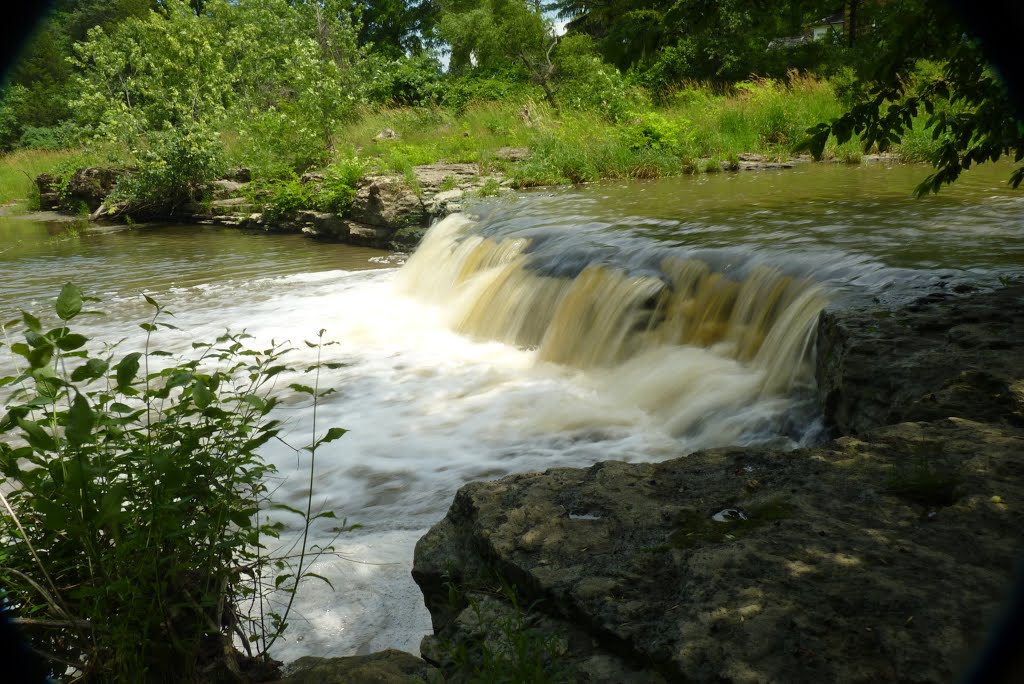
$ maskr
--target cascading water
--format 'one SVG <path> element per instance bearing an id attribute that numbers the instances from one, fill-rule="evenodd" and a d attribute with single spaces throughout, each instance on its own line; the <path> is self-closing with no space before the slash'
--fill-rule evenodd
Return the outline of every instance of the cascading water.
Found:
<path id="1" fill-rule="evenodd" d="M 297 369 L 316 363 L 315 352 L 302 343 L 327 329 L 320 387 L 335 389 L 318 407 L 317 430 L 341 426 L 351 431 L 318 451 L 313 504 L 362 527 L 338 535 L 329 519 L 317 524 L 311 540 L 339 552 L 319 558 L 310 569 L 332 581 L 334 591 L 312 581 L 301 593 L 274 656 L 287 661 L 306 654 L 337 656 L 396 647 L 414 652 L 430 625 L 420 592 L 409 576 L 413 546 L 429 527 L 442 519 L 456 490 L 465 482 L 561 466 L 585 467 L 600 460 L 661 461 L 707 447 L 746 443 L 790 448 L 815 437 L 812 371 L 814 321 L 827 296 L 839 307 L 879 298 L 883 304 L 958 285 L 996 286 L 1001 276 L 1018 275 L 1024 247 L 1024 198 L 1005 189 L 1006 169 L 978 170 L 939 196 L 917 201 L 910 196 L 926 169 L 805 165 L 782 174 L 739 174 L 598 185 L 528 194 L 513 203 L 482 203 L 480 220 L 456 216 L 436 225 L 404 268 L 395 269 L 396 255 L 282 235 L 190 226 L 91 230 L 69 237 L 60 226 L 0 219 L 0 322 L 16 318 L 19 310 L 52 311 L 52 297 L 68 279 L 102 299 L 107 316 L 82 318 L 91 338 L 111 342 L 128 337 L 123 350 L 142 348 L 144 332 L 136 326 L 152 314 L 139 293 L 148 292 L 174 313 L 178 331 L 161 330 L 153 346 L 183 353 L 228 329 L 249 331 L 260 348 L 272 339 L 291 341 Z M 270 442 L 264 454 L 281 472 L 271 485 L 281 503 L 305 508 L 309 462 L 282 444 Z M 313 425 L 308 396 L 289 393 L 282 381 L 280 415 L 292 445 L 309 444 Z M 298 533 L 296 521 L 283 515 L 288 545 Z M 8 374 L 9 356 L 0 348 L 0 376 Z"/>
<path id="2" fill-rule="evenodd" d="M 697 259 L 675 256 L 672 249 L 643 247 L 644 259 L 629 255 L 623 261 L 647 262 L 634 270 L 616 264 L 614 257 L 582 264 L 571 251 L 572 241 L 560 246 L 558 237 L 485 236 L 475 220 L 458 214 L 433 227 L 398 276 L 398 288 L 441 306 L 452 329 L 476 339 L 498 341 L 534 351 L 536 364 L 555 363 L 586 370 L 606 392 L 613 393 L 657 417 L 666 430 L 677 436 L 701 437 L 698 442 L 709 445 L 738 440 L 748 442 L 771 437 L 772 413 L 781 426 L 780 410 L 788 396 L 805 394 L 813 382 L 812 353 L 816 319 L 828 301 L 823 289 L 808 278 L 796 278 L 766 265 L 751 265 L 742 277 L 734 278 Z M 545 242 L 545 252 L 561 255 L 552 266 L 533 249 L 537 242 Z M 740 414 L 760 416 L 744 426 L 736 422 Z"/>

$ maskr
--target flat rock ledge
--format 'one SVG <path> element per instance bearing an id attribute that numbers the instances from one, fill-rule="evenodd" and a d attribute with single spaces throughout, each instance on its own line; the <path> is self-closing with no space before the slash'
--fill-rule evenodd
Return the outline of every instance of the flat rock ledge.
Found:
<path id="1" fill-rule="evenodd" d="M 918 420 L 906 420 L 915 412 L 889 409 L 859 423 L 857 436 L 843 436 L 822 446 L 783 453 L 761 448 L 723 448 L 655 464 L 599 463 L 586 469 L 557 469 L 462 487 L 445 518 L 417 544 L 413 571 L 433 620 L 434 634 L 424 640 L 421 653 L 453 682 L 466 681 L 467 671 L 504 657 L 510 668 L 523 650 L 533 654 L 530 664 L 574 682 L 951 682 L 968 666 L 1007 597 L 1024 544 L 1024 433 L 1015 417 L 1017 394 L 991 390 L 990 376 L 1024 378 L 1024 357 L 1002 347 L 1007 322 L 1024 309 L 1024 291 L 1013 288 L 1001 292 L 923 301 L 884 316 L 853 312 L 824 314 L 821 368 L 843 373 L 846 403 L 824 401 L 833 425 L 848 429 L 841 416 L 858 414 L 862 406 L 905 406 L 904 394 L 928 398 L 929 410 Z M 902 329 L 916 344 L 893 344 L 873 359 L 876 376 L 904 373 L 885 383 L 865 384 L 849 365 L 879 339 L 895 340 Z M 970 391 L 987 397 L 989 409 L 958 417 L 968 392 L 931 390 L 935 387 L 970 386 L 977 379 L 983 384 Z M 976 343 L 955 343 L 970 325 Z M 949 383 L 928 374 L 940 366 Z M 963 352 L 984 346 L 991 356 Z M 972 310 L 973 323 L 960 317 Z"/>

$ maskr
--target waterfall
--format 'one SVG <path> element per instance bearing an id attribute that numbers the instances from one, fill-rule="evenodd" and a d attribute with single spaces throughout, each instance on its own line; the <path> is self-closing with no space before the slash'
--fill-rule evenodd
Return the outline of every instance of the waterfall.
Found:
<path id="1" fill-rule="evenodd" d="M 536 364 L 551 363 L 578 368 L 613 393 L 658 417 L 673 434 L 713 433 L 716 441 L 738 438 L 753 425 L 741 425 L 743 416 L 756 423 L 755 404 L 768 404 L 813 386 L 813 351 L 817 317 L 828 301 L 824 289 L 810 279 L 796 277 L 766 265 L 750 266 L 741 278 L 714 268 L 709 264 L 662 248 L 645 259 L 655 267 L 631 269 L 606 258 L 579 264 L 578 255 L 565 254 L 572 267 L 550 268 L 550 259 L 535 258 L 536 237 L 485 235 L 473 219 L 456 214 L 433 227 L 399 274 L 398 286 L 409 295 L 442 307 L 453 330 L 475 339 L 497 341 L 536 351 Z M 544 239 L 546 253 L 559 245 L 557 237 Z"/>

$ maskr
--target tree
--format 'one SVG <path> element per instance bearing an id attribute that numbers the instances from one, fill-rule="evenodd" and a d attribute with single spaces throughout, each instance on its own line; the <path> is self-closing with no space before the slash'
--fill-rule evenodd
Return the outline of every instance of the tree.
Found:
<path id="1" fill-rule="evenodd" d="M 884 38 L 871 38 L 878 57 L 875 68 L 861 77 L 857 99 L 848 112 L 828 123 L 822 123 L 808 130 L 809 138 L 800 146 L 819 158 L 829 137 L 834 135 L 840 144 L 859 134 L 867 151 L 875 146 L 883 152 L 921 122 L 915 120 L 921 112 L 928 116 L 923 125 L 939 143 L 931 161 L 935 169 L 916 189 L 917 196 L 938 191 L 945 185 L 953 182 L 972 165 L 1011 156 L 1018 163 L 1024 159 L 1024 122 L 1014 108 L 1005 85 L 995 70 L 987 63 L 978 40 L 967 35 L 951 8 L 943 4 L 924 0 L 889 8 L 892 33 Z M 911 72 L 918 58 L 939 59 L 942 68 L 930 74 L 911 79 Z M 1012 172 L 1009 182 L 1016 189 L 1024 179 L 1023 163 Z"/>
<path id="2" fill-rule="evenodd" d="M 398 59 L 410 54 L 420 53 L 432 41 L 440 9 L 438 0 L 373 0 L 362 4 L 358 37 L 360 45 L 371 46 L 374 52 L 380 53 L 392 59 Z"/>
<path id="3" fill-rule="evenodd" d="M 551 57 L 558 42 L 551 21 L 544 16 L 540 3 L 533 0 L 443 0 L 438 34 L 451 48 L 450 68 L 457 73 L 473 69 L 492 70 L 518 65 L 542 88 L 550 105 L 558 112 L 554 81 L 557 70 Z"/>

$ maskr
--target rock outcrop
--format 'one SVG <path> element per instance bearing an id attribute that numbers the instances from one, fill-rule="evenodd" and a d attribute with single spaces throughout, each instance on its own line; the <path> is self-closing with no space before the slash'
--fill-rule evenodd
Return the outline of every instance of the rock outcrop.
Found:
<path id="1" fill-rule="evenodd" d="M 837 434 L 862 434 L 883 425 L 956 416 L 978 421 L 1024 426 L 1024 285 L 989 293 L 981 293 L 959 297 L 939 292 L 897 311 L 841 311 L 824 313 L 819 326 L 817 370 L 819 393 L 826 420 Z"/>
<path id="2" fill-rule="evenodd" d="M 578 682 L 714 681 L 719 682 L 949 682 L 968 664 L 1007 593 L 1024 545 L 1024 431 L 1017 419 L 1017 384 L 1023 376 L 1014 328 L 1024 306 L 1020 288 L 950 301 L 925 301 L 893 314 L 833 313 L 823 317 L 820 372 L 837 372 L 837 384 L 823 387 L 825 401 L 839 387 L 846 418 L 835 424 L 858 432 L 818 447 L 782 453 L 758 448 L 720 448 L 657 464 L 600 463 L 586 469 L 557 469 L 462 487 L 447 516 L 417 544 L 413 576 L 422 588 L 436 633 L 424 641 L 422 654 L 458 682 L 466 667 L 531 642 L 541 661 L 534 664 Z M 871 360 L 884 380 L 865 386 L 857 364 Z M 895 343 L 897 332 L 915 337 L 915 344 Z"/>

